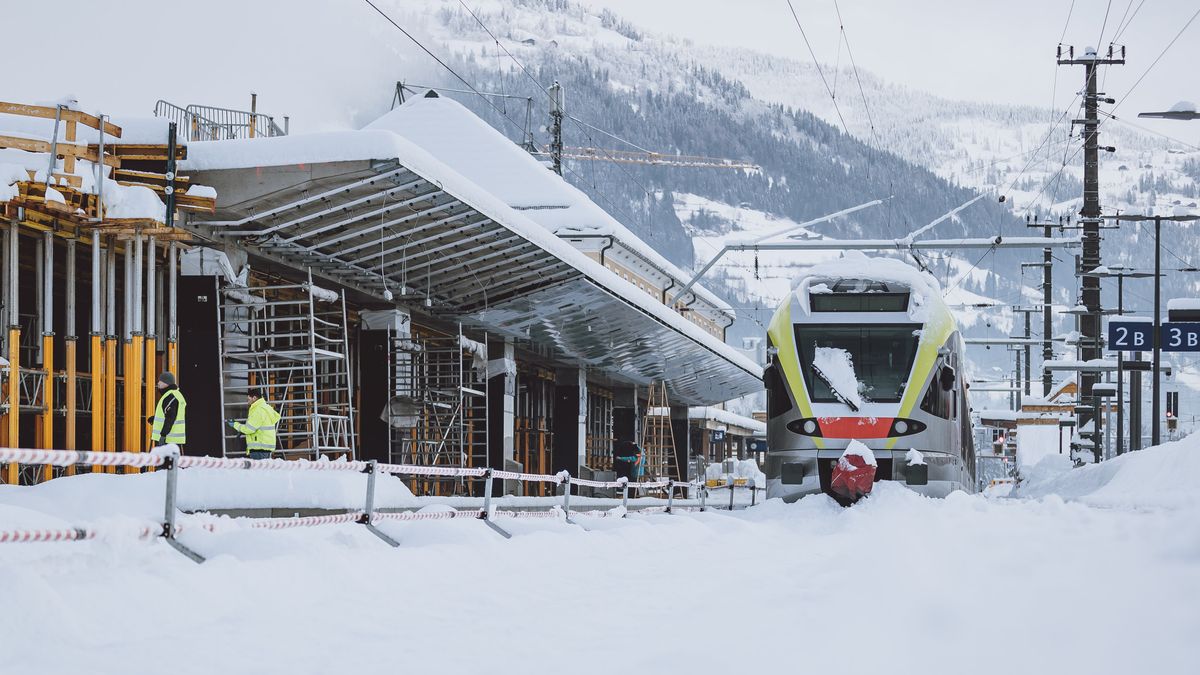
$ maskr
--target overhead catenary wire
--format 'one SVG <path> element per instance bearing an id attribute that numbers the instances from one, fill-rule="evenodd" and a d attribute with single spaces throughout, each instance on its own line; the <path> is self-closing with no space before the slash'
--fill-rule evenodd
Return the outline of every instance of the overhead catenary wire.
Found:
<path id="1" fill-rule="evenodd" d="M 803 28 L 802 24 L 794 7 L 791 0 L 787 0 L 788 5 L 797 26 L 812 58 L 816 69 L 830 97 L 843 129 L 848 137 L 850 133 L 844 117 L 837 102 L 836 96 L 828 81 Z"/>
<path id="2" fill-rule="evenodd" d="M 1154 60 L 1106 114 L 1106 118 L 1099 121 L 1097 125 L 1097 131 L 1101 128 L 1111 119 L 1116 119 L 1113 114 L 1120 105 L 1125 102 L 1132 93 L 1191 25 L 1200 14 L 1199 8 L 1183 25 L 1175 35 L 1166 45 Z M 1038 200 L 1052 182 L 1058 179 L 1066 168 L 1082 151 L 1084 146 L 1080 144 L 1069 157 L 1065 157 L 1059 169 L 1043 183 L 1042 187 L 1027 205 L 1023 213 L 1029 213 Z"/>
<path id="3" fill-rule="evenodd" d="M 1128 21 L 1125 21 L 1124 15 L 1121 22 L 1118 23 L 1118 27 L 1117 31 L 1112 39 L 1113 42 L 1118 42 L 1125 31 L 1133 21 L 1142 7 L 1145 3 L 1145 0 L 1141 0 L 1138 4 L 1137 8 L 1133 10 L 1133 14 L 1129 16 L 1129 6 L 1131 6 L 1134 0 L 1130 0 L 1129 5 L 1126 10 L 1125 15 L 1128 16 Z"/>
<path id="4" fill-rule="evenodd" d="M 483 29 L 530 80 L 544 93 L 548 100 L 553 101 L 555 97 L 545 86 L 532 75 L 523 63 L 502 44 L 498 38 L 482 20 L 475 11 L 470 8 L 464 0 L 459 0 L 460 5 L 467 11 L 479 26 Z M 648 198 L 652 198 L 652 191 L 624 167 L 620 163 L 616 162 L 614 157 L 603 148 L 585 131 L 586 135 L 594 148 L 595 147 L 642 189 Z M 570 119 L 578 125 L 582 124 L 579 119 L 569 116 L 564 116 Z"/>
<path id="5" fill-rule="evenodd" d="M 485 102 L 504 119 L 508 121 L 518 128 L 524 129 L 503 110 L 497 106 L 485 95 L 472 84 L 428 48 L 415 37 L 370 0 L 363 0 L 369 6 L 389 23 L 403 34 L 419 48 L 462 83 Z"/>

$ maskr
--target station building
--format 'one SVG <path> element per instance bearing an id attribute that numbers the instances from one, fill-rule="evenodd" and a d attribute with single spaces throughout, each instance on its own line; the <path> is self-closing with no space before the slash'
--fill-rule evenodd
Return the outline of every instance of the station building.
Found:
<path id="1" fill-rule="evenodd" d="M 646 446 L 650 474 L 686 480 L 692 454 L 689 407 L 711 406 L 761 389 L 760 365 L 723 341 L 734 312 L 700 286 L 668 306 L 688 277 L 591 200 L 455 101 L 432 94 L 411 99 L 363 129 L 288 136 L 263 114 L 159 103 L 155 120 L 102 123 L 70 142 L 47 127 L 92 118 L 68 106 L 7 108 L 0 113 L 1 205 L 4 209 L 5 357 L 0 441 L 9 446 L 145 451 L 155 372 L 171 370 L 188 398 L 186 454 L 234 455 L 244 451 L 223 420 L 246 416 L 246 391 L 259 388 L 281 413 L 278 454 L 284 457 L 343 457 L 439 466 L 485 466 L 586 475 L 612 470 L 614 449 L 627 440 Z M 475 489 L 456 481 L 431 479 L 414 486 L 419 493 L 448 494 Z M 47 467 L 6 467 L 4 480 L 29 482 L 54 474 Z M 64 148 L 80 161 L 41 173 Z M 108 180 L 96 181 L 97 166 L 105 166 Z"/>

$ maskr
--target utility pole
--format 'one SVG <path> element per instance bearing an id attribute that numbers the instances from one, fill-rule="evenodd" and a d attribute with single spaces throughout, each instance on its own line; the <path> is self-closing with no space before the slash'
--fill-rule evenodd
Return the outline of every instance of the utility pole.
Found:
<path id="1" fill-rule="evenodd" d="M 1053 286 L 1052 277 L 1053 255 L 1051 248 L 1047 247 L 1043 249 L 1043 263 L 1023 263 L 1021 267 L 1042 267 L 1042 313 L 1043 333 L 1042 356 L 1043 362 L 1053 359 L 1052 335 L 1053 331 L 1052 312 Z M 1040 222 L 1027 216 L 1027 227 L 1042 227 L 1044 232 L 1044 238 L 1048 239 L 1052 237 L 1052 228 L 1055 224 L 1048 220 Z M 1042 378 L 1043 396 L 1047 398 L 1051 395 L 1053 384 L 1051 371 L 1043 369 Z M 1061 229 L 1063 224 L 1061 216 L 1057 224 Z"/>
<path id="2" fill-rule="evenodd" d="M 1085 69 L 1084 119 L 1072 121 L 1072 125 L 1082 124 L 1084 137 L 1084 192 L 1079 221 L 1082 228 L 1082 259 L 1079 271 L 1085 274 L 1081 279 L 1081 301 L 1088 311 L 1080 317 L 1082 340 L 1082 360 L 1100 359 L 1102 355 L 1100 328 L 1102 314 L 1100 279 L 1085 275 L 1101 265 L 1100 226 L 1102 219 L 1099 195 L 1099 181 L 1098 104 L 1102 101 L 1109 104 L 1115 103 L 1114 99 L 1101 96 L 1097 89 L 1097 76 L 1100 65 L 1117 65 L 1125 63 L 1125 47 L 1120 47 L 1120 58 L 1114 57 L 1113 46 L 1109 45 L 1106 56 L 1100 56 L 1093 48 L 1087 48 L 1081 58 L 1075 58 L 1074 47 L 1069 47 L 1065 59 L 1061 43 L 1057 50 L 1057 65 L 1082 65 Z M 1098 373 L 1080 372 L 1079 402 L 1093 400 L 1092 392 Z M 1096 419 L 1092 441 L 1098 444 L 1099 408 L 1082 406 L 1077 416 L 1080 429 L 1091 419 Z M 1110 146 L 1103 149 L 1112 153 L 1116 149 Z"/>
<path id="3" fill-rule="evenodd" d="M 562 124 L 565 112 L 563 89 L 556 80 L 549 89 L 551 104 L 550 114 L 551 118 L 551 141 L 550 150 L 552 162 L 552 170 L 559 175 L 562 175 L 563 142 L 562 131 Z"/>
<path id="4" fill-rule="evenodd" d="M 1024 314 L 1024 330 L 1023 337 L 1025 341 L 1023 346 L 1024 354 L 1024 376 L 1023 393 L 1027 396 L 1031 395 L 1031 377 L 1032 371 L 1031 367 L 1032 345 L 1031 322 L 1031 314 L 1038 312 L 1045 312 L 1044 308 L 1030 307 L 1013 307 L 1012 312 Z M 1043 342 L 1044 345 L 1049 343 L 1049 336 L 1046 335 Z"/>

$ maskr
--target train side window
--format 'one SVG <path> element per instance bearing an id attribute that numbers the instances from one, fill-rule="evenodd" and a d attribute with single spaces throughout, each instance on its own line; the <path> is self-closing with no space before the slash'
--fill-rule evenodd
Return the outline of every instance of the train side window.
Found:
<path id="1" fill-rule="evenodd" d="M 943 419 L 949 419 L 951 415 L 951 404 L 950 400 L 955 394 L 954 389 L 950 392 L 945 391 L 941 385 L 942 371 L 938 370 L 929 382 L 919 408 L 928 413 Z"/>
<path id="2" fill-rule="evenodd" d="M 773 360 L 771 364 L 764 368 L 763 375 L 764 385 L 766 389 L 768 418 L 773 419 L 790 411 L 793 406 L 786 384 L 780 373 L 777 361 Z"/>

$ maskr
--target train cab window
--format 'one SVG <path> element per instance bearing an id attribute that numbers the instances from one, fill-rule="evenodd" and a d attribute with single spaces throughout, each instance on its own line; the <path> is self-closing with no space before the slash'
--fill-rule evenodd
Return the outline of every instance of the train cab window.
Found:
<path id="1" fill-rule="evenodd" d="M 796 341 L 805 382 L 814 402 L 834 402 L 839 400 L 826 380 L 815 375 L 812 366 L 816 347 L 838 348 L 847 351 L 851 358 L 855 377 L 862 386 L 861 391 L 868 400 L 883 402 L 897 402 L 902 397 L 916 352 L 918 339 L 913 333 L 920 328 L 920 324 L 845 324 L 839 325 L 797 324 L 795 328 Z"/>

